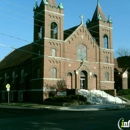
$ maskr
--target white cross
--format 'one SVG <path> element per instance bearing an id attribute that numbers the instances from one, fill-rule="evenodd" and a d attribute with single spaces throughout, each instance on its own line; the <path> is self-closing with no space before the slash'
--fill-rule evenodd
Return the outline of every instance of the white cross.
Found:
<path id="1" fill-rule="evenodd" d="M 84 17 L 83 15 L 80 16 L 82 25 L 84 22 L 83 23 Z"/>

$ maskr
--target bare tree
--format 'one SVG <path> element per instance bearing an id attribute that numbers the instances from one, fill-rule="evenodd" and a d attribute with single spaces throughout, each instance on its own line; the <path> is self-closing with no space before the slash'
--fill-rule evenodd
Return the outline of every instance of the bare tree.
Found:
<path id="1" fill-rule="evenodd" d="M 118 57 L 129 56 L 130 54 L 130 49 L 129 48 L 121 47 L 117 49 L 116 53 L 116 57 Z"/>

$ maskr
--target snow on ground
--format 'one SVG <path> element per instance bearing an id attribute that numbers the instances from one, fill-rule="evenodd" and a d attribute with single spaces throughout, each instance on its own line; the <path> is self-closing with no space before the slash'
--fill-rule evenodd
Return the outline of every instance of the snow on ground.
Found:
<path id="1" fill-rule="evenodd" d="M 78 95 L 82 95 L 87 98 L 88 102 L 90 102 L 92 104 L 122 104 L 127 103 L 125 102 L 119 98 L 118 97 L 114 97 L 110 95 L 103 91 L 99 90 L 92 90 L 88 91 L 88 90 L 81 89 L 79 90 L 78 91 Z"/>

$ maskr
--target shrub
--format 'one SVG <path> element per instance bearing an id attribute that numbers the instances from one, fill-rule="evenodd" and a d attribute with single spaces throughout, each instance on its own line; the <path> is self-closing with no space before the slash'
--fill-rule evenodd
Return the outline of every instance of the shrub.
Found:
<path id="1" fill-rule="evenodd" d="M 71 95 L 69 96 L 55 97 L 51 97 L 45 100 L 45 101 L 49 101 L 60 102 L 67 102 L 80 101 L 87 102 L 87 101 L 86 97 L 79 95 Z"/>
<path id="2" fill-rule="evenodd" d="M 130 95 L 130 89 L 125 89 L 127 90 L 122 90 L 118 91 L 118 95 L 121 95 L 119 96 L 124 95 Z"/>

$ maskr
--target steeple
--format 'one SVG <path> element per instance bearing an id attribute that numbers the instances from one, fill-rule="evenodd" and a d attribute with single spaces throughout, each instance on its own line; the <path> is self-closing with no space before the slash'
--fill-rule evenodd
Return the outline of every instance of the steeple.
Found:
<path id="1" fill-rule="evenodd" d="M 36 9 L 38 6 L 38 1 L 36 0 L 35 3 L 34 9 Z"/>
<path id="2" fill-rule="evenodd" d="M 92 22 L 94 22 L 98 20 L 107 21 L 105 16 L 102 10 L 100 5 L 99 0 L 97 0 L 97 6 L 93 15 L 91 23 Z"/>

